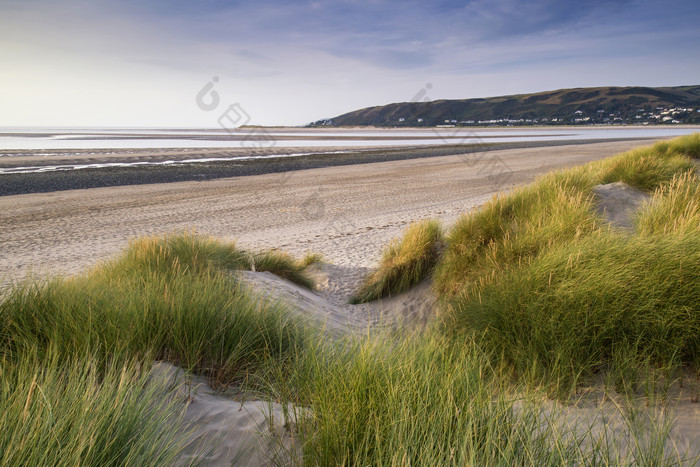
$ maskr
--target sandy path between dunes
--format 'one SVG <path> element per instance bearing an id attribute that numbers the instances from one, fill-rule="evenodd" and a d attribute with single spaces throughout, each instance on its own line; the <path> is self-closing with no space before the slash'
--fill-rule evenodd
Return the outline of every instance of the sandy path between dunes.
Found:
<path id="1" fill-rule="evenodd" d="M 598 159 L 638 146 L 651 144 L 649 140 L 505 150 L 470 154 L 305 170 L 283 174 L 272 174 L 207 181 L 113 187 L 0 197 L 0 283 L 5 285 L 28 274 L 70 274 L 118 252 L 132 237 L 188 229 L 237 241 L 245 248 L 278 248 L 297 254 L 310 250 L 323 254 L 334 265 L 349 268 L 348 274 L 358 278 L 376 262 L 383 246 L 413 220 L 434 216 L 449 224 L 461 213 L 482 203 L 497 191 L 530 181 L 541 173 Z"/>

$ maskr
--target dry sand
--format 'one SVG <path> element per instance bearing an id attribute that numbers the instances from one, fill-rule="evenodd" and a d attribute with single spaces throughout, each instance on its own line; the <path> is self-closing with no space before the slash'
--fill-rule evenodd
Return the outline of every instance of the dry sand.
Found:
<path id="1" fill-rule="evenodd" d="M 175 419 L 167 421 L 171 428 L 185 434 L 184 448 L 176 464 L 184 466 L 196 461 L 208 466 L 225 466 L 238 465 L 247 466 L 290 465 L 300 458 L 302 446 L 296 434 L 297 416 L 303 416 L 303 412 L 291 406 L 285 408 L 277 403 L 262 401 L 238 401 L 214 391 L 203 377 L 188 375 L 182 370 L 168 363 L 160 362 L 155 364 L 149 375 L 149 379 L 167 392 L 163 395 L 175 406 L 177 413 Z"/>
<path id="2" fill-rule="evenodd" d="M 293 172 L 195 182 L 124 186 L 0 197 L 0 284 L 23 277 L 31 271 L 35 274 L 71 274 L 114 254 L 126 246 L 130 238 L 187 229 L 229 239 L 238 239 L 240 245 L 247 248 L 277 248 L 297 254 L 310 250 L 320 253 L 334 265 L 352 268 L 357 277 L 376 262 L 384 245 L 412 221 L 432 216 L 450 224 L 461 213 L 481 204 L 499 190 L 530 181 L 547 171 L 600 159 L 631 148 L 649 144 L 648 140 L 519 149 L 305 170 Z"/>
<path id="3" fill-rule="evenodd" d="M 593 193 L 596 199 L 595 206 L 596 210 L 612 227 L 621 231 L 631 231 L 634 227 L 634 215 L 644 202 L 648 201 L 652 197 L 643 191 L 630 186 L 623 182 L 616 182 L 603 185 L 598 185 L 593 188 Z"/>
<path id="4" fill-rule="evenodd" d="M 315 323 L 335 335 L 372 331 L 380 328 L 403 329 L 409 326 L 414 329 L 424 327 L 432 313 L 435 300 L 430 288 L 430 284 L 427 280 L 404 293 L 368 303 L 353 305 L 348 303 L 350 297 L 365 274 L 365 268 L 354 268 L 323 263 L 315 265 L 310 268 L 318 287 L 312 291 L 296 285 L 267 272 L 256 272 L 244 271 L 237 273 L 252 293 L 278 302 L 291 311 Z"/>

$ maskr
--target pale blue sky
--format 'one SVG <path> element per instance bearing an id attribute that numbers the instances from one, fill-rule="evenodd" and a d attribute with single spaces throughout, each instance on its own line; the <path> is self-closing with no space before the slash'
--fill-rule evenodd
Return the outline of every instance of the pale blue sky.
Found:
<path id="1" fill-rule="evenodd" d="M 665 86 L 700 83 L 700 2 L 687 0 L 649 1 L 447 1 L 322 0 L 294 2 L 290 1 L 164 0 L 0 0 L 0 126 L 176 126 L 217 127 L 217 118 L 228 104 L 239 103 L 255 123 L 297 125 L 368 106 L 410 100 L 430 82 L 428 99 L 480 97 L 572 87 L 612 85 Z M 207 112 L 196 105 L 196 94 L 216 76 L 218 80 L 213 89 L 220 95 L 220 106 Z"/>

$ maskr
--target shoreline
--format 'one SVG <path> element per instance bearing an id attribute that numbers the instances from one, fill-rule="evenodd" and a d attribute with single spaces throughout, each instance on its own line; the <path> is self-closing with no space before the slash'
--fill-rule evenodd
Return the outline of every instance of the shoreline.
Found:
<path id="1" fill-rule="evenodd" d="M 655 140 L 650 138 L 629 138 L 553 141 L 532 141 L 505 143 L 493 143 L 371 149 L 350 149 L 346 152 L 337 153 L 337 148 L 325 148 L 314 153 L 297 156 L 285 156 L 256 159 L 226 161 L 177 163 L 177 157 L 191 159 L 199 154 L 208 158 L 231 152 L 225 148 L 180 151 L 172 149 L 154 150 L 144 150 L 145 157 L 152 164 L 117 167 L 87 168 L 67 170 L 55 170 L 43 172 L 0 174 L 0 196 L 55 192 L 68 190 L 178 182 L 214 180 L 223 178 L 253 176 L 320 168 L 436 157 L 501 150 L 524 149 L 630 141 Z M 138 152 L 126 152 L 120 157 L 116 149 L 102 149 L 88 152 L 91 163 L 100 160 L 119 163 L 125 160 L 140 162 Z M 273 149 L 266 150 L 247 150 L 248 155 L 256 156 L 284 152 L 291 154 L 299 152 L 300 147 L 282 151 Z M 176 160 L 174 164 L 159 165 L 158 160 Z"/>

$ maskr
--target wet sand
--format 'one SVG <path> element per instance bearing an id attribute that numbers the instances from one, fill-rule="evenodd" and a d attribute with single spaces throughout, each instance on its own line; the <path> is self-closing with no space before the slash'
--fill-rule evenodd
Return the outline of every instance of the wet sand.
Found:
<path id="1" fill-rule="evenodd" d="M 589 144 L 604 140 L 552 141 L 539 142 L 529 141 L 500 143 L 458 144 L 412 147 L 402 146 L 378 147 L 313 147 L 201 148 L 47 150 L 0 150 L 0 196 L 68 190 L 72 189 L 189 181 L 199 181 L 223 178 L 295 171 L 316 168 L 432 157 L 508 149 Z"/>

